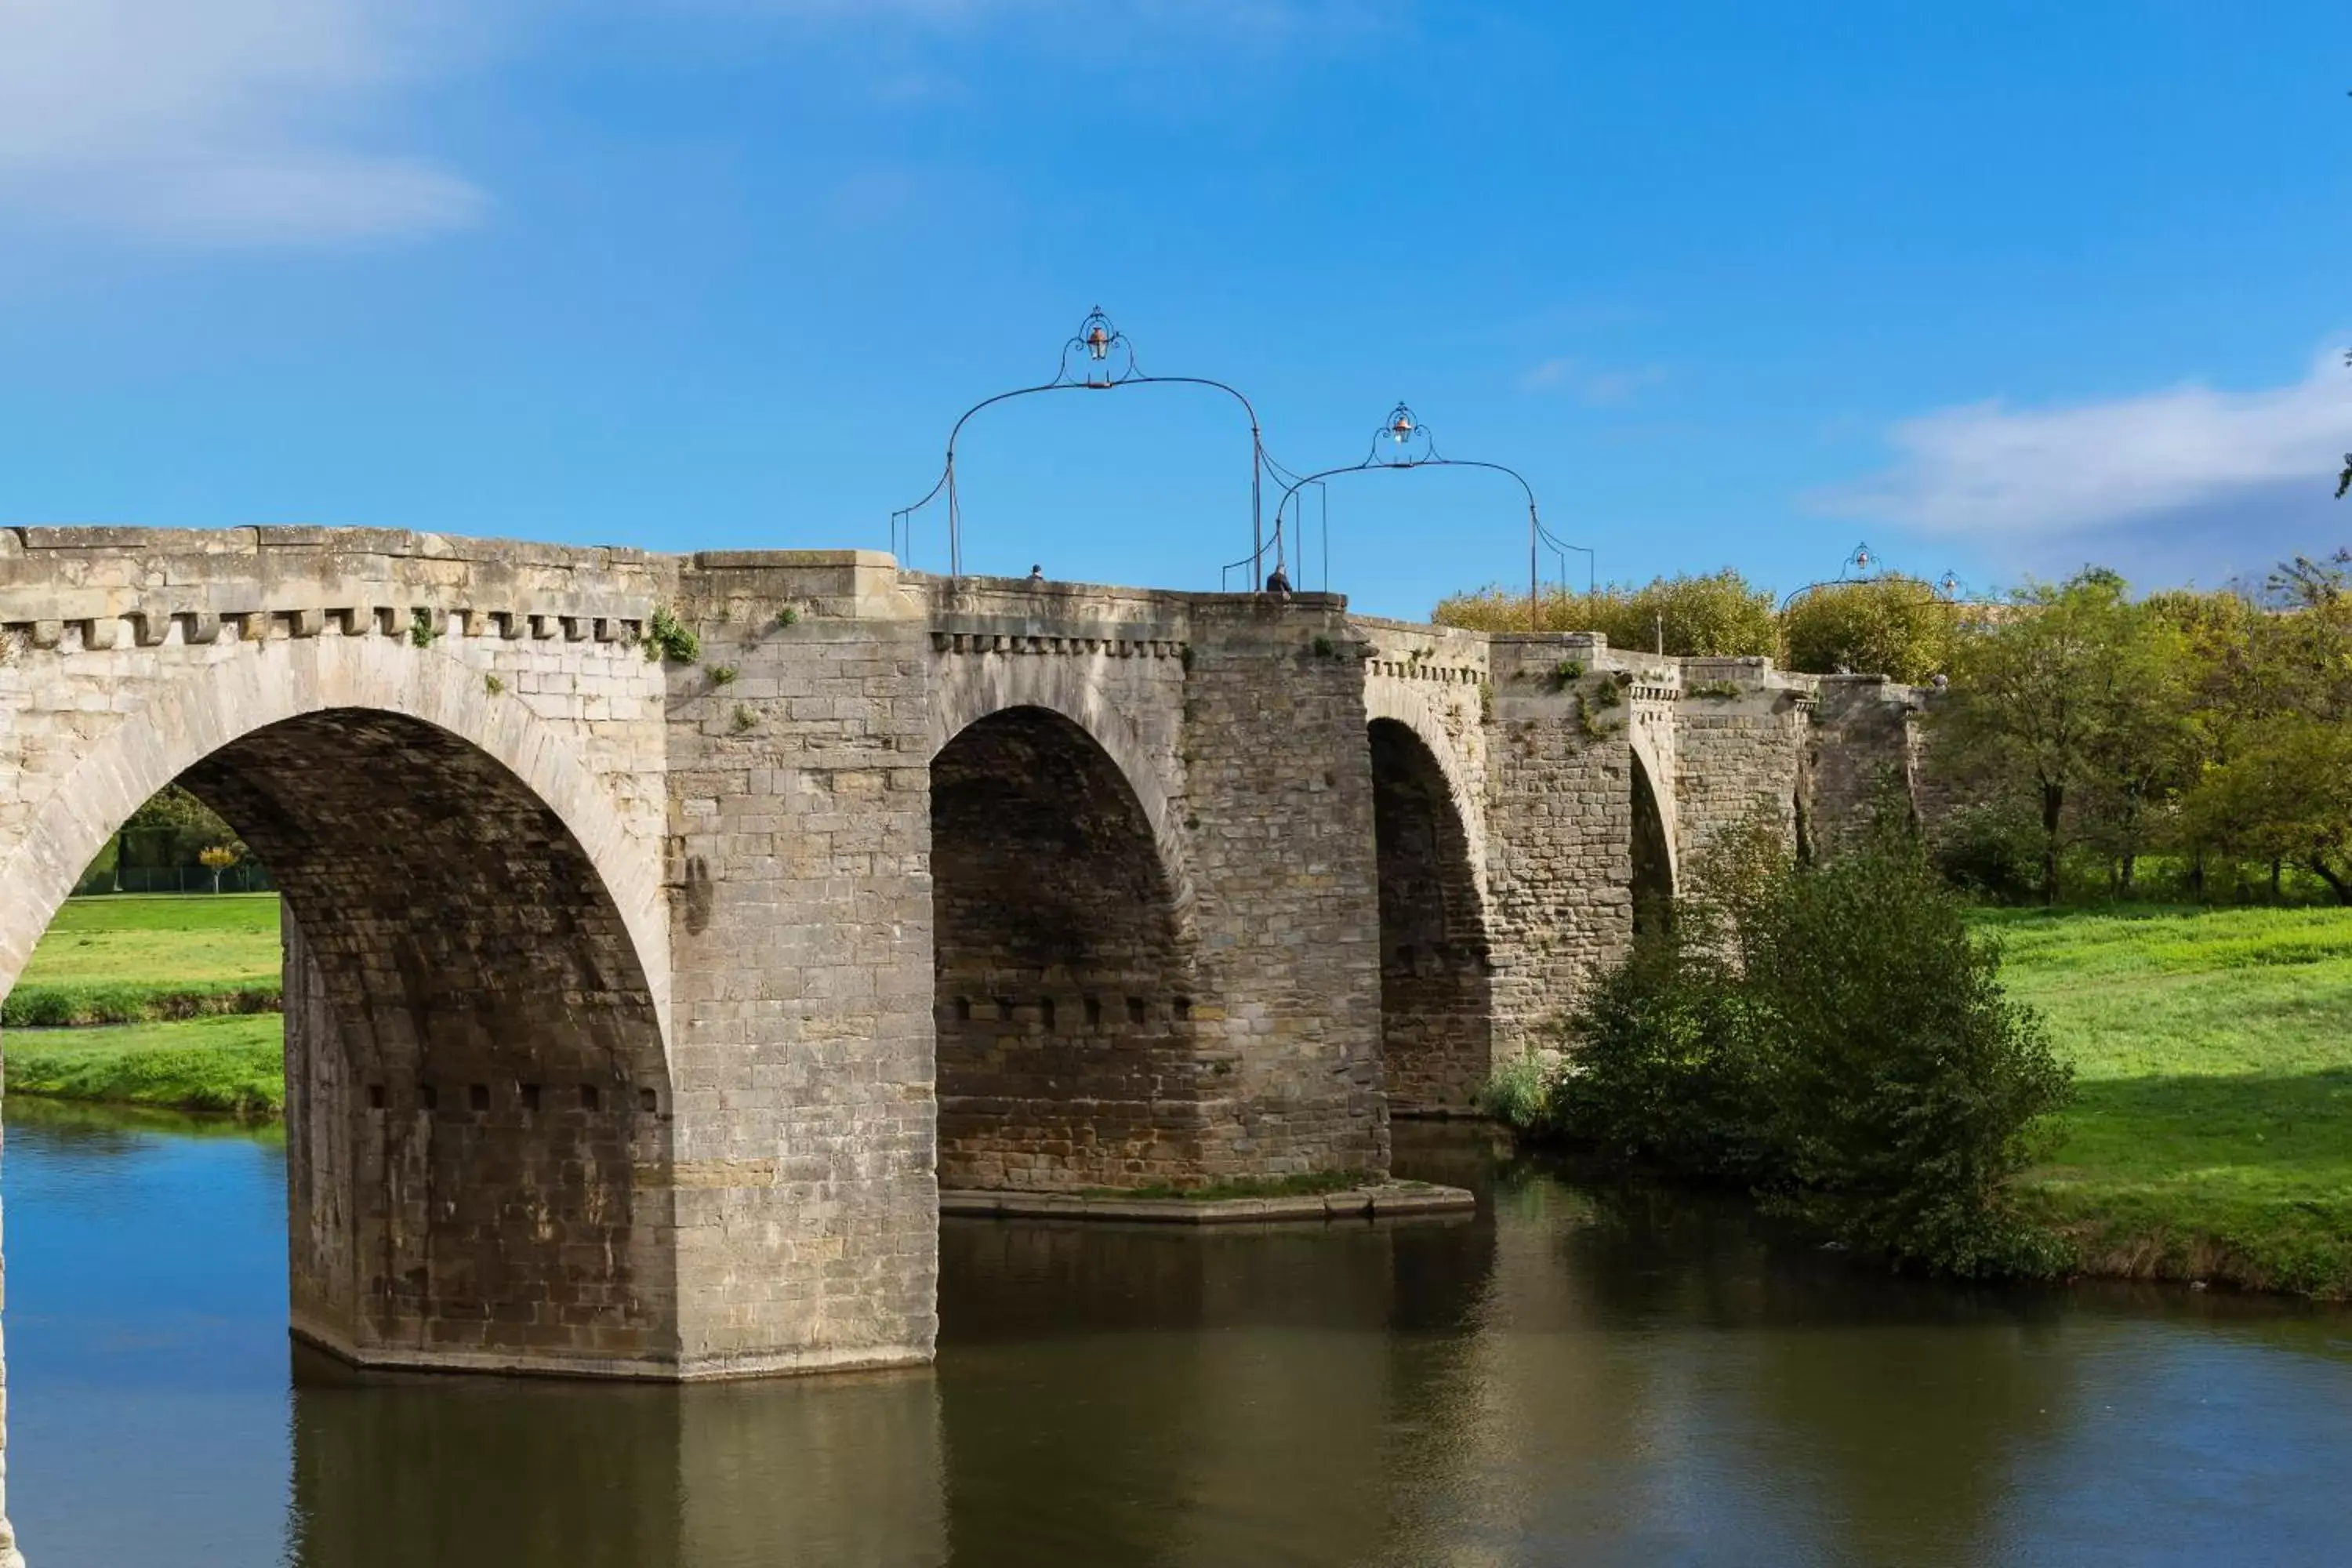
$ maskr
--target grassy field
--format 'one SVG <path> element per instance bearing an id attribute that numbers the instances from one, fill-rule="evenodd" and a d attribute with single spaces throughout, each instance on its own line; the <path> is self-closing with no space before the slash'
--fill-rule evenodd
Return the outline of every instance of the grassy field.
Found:
<path id="1" fill-rule="evenodd" d="M 2076 1065 L 2078 1096 L 2048 1160 L 2027 1177 L 2028 1200 L 2074 1239 L 2088 1272 L 2127 1277 L 2210 1279 L 2336 1297 L 2352 1296 L 2352 910 L 2297 909 L 2096 912 L 1987 911 L 1977 918 L 2005 943 L 2004 977 L 2013 995 L 2044 1011 L 2062 1053 Z"/>
<path id="2" fill-rule="evenodd" d="M 17 1027 L 138 1022 L 216 1014 L 273 1011 L 280 1005 L 279 903 L 276 894 L 250 895 L 120 895 L 70 900 L 58 915 L 0 1011 L 0 1026 Z"/>
<path id="3" fill-rule="evenodd" d="M 282 1112 L 284 1100 L 281 1019 L 274 1016 L 215 1017 L 126 1026 L 11 1032 L 5 1039 L 5 1088 L 12 1094 L 232 1113 L 247 1117 L 273 1117 Z"/>

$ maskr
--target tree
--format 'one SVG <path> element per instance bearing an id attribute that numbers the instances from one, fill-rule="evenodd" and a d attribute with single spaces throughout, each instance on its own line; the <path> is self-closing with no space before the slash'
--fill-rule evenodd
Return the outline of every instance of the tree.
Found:
<path id="1" fill-rule="evenodd" d="M 126 846 L 135 846 L 141 851 L 136 857 L 125 856 L 123 861 L 179 867 L 196 862 L 205 846 L 233 842 L 236 836 L 229 826 L 193 794 L 175 784 L 166 785 L 141 805 L 123 825 L 119 837 Z"/>
<path id="2" fill-rule="evenodd" d="M 2300 865 L 2322 879 L 2342 904 L 2352 905 L 2352 725 L 2323 717 L 2292 715 L 2274 718 L 2240 756 L 2210 770 L 2192 791 L 2186 808 L 2191 833 L 2200 840 L 2256 858 Z"/>
<path id="3" fill-rule="evenodd" d="M 1636 651 L 1658 651 L 1679 657 L 1779 656 L 1780 630 L 1770 593 L 1749 583 L 1734 569 L 1727 567 L 1713 574 L 1663 576 L 1639 588 L 1616 584 L 1590 595 L 1554 592 L 1538 598 L 1538 629 L 1549 632 L 1592 632 L 1605 637 L 1612 646 Z M 1452 595 L 1439 603 L 1432 616 L 1438 624 L 1494 631 L 1522 632 L 1530 629 L 1528 599 L 1497 584 L 1475 593 Z"/>
<path id="4" fill-rule="evenodd" d="M 2062 854 L 2072 832 L 2096 827 L 2112 852 L 2131 857 L 2146 840 L 2149 811 L 2170 788 L 2186 760 L 2189 735 L 2180 702 L 2181 634 L 2160 616 L 2127 599 L 2126 582 L 2113 572 L 2088 569 L 2061 585 L 2034 584 L 2012 594 L 2011 612 L 1955 647 L 1950 700 L 1937 711 L 1930 762 L 1962 795 L 2023 807 L 2038 826 L 2041 844 L 2041 895 L 2047 903 L 2058 896 Z"/>
<path id="5" fill-rule="evenodd" d="M 1786 658 L 1791 669 L 1823 674 L 1843 671 L 1879 674 L 1914 685 L 1948 671 L 1962 614 L 1961 607 L 1938 595 L 1931 584 L 1918 579 L 1892 574 L 1864 581 L 1823 585 L 1797 598 L 1781 615 Z"/>
<path id="6" fill-rule="evenodd" d="M 241 847 L 231 845 L 213 845 L 205 847 L 200 852 L 199 862 L 211 871 L 212 879 L 212 891 L 217 895 L 221 890 L 221 879 L 224 871 L 236 863 L 241 855 Z"/>

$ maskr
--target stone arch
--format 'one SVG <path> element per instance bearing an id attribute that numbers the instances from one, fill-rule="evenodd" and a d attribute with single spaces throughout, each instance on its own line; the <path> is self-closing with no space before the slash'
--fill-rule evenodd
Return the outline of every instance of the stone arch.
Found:
<path id="1" fill-rule="evenodd" d="M 176 777 L 214 807 L 273 869 L 286 903 L 290 1304 L 296 1333 L 370 1365 L 655 1373 L 675 1365 L 677 1346 L 668 1184 L 670 1093 L 649 869 L 594 781 L 557 732 L 514 699 L 494 700 L 477 671 L 447 655 L 383 639 L 324 637 L 228 647 L 151 686 L 53 788 L 0 874 L 20 894 L 5 911 L 11 977 L 87 860 L 142 800 Z"/>
<path id="2" fill-rule="evenodd" d="M 1385 1083 L 1392 1109 L 1406 1111 L 1466 1110 L 1490 1071 L 1493 1026 L 1490 959 L 1484 905 L 1465 819 L 1438 752 L 1414 729 L 1394 718 L 1375 717 L 1369 723 L 1380 906 L 1382 1042 Z"/>
<path id="3" fill-rule="evenodd" d="M 1376 679 L 1366 682 L 1367 719 L 1393 721 L 1412 731 L 1444 777 L 1455 814 L 1463 826 L 1472 868 L 1482 906 L 1487 891 L 1485 816 L 1477 792 L 1471 787 L 1453 740 L 1441 722 L 1436 710 L 1420 692 L 1399 681 Z"/>
<path id="4" fill-rule="evenodd" d="M 996 709 L 951 736 L 932 759 L 931 816 L 940 1181 L 943 1187 L 1056 1190 L 1193 1180 L 1201 1154 L 1202 1113 L 1192 1013 L 1192 967 L 1172 885 L 1131 776 L 1087 729 L 1058 710 L 1027 704 Z"/>
<path id="5" fill-rule="evenodd" d="M 1674 824 L 1671 797 L 1657 789 L 1658 772 L 1654 757 L 1638 738 L 1631 750 L 1630 895 L 1634 932 L 1643 934 L 1662 930 L 1670 914 L 1679 887 L 1674 851 Z"/>
<path id="6" fill-rule="evenodd" d="M 50 792 L 0 871 L 11 897 L 0 910 L 0 994 L 4 995 L 79 876 L 121 823 L 155 793 L 205 757 L 240 737 L 276 723 L 334 708 L 401 714 L 457 737 L 494 760 L 560 820 L 593 867 L 625 923 L 667 1033 L 667 933 L 656 847 L 628 831 L 605 792 L 561 734 L 518 697 L 491 695 L 478 672 L 455 658 L 380 637 L 316 637 L 235 646 L 233 657 L 200 663 L 159 686 L 110 730 Z"/>
<path id="7" fill-rule="evenodd" d="M 1104 655 L 1088 658 L 983 655 L 957 657 L 939 668 L 931 701 L 931 754 L 934 759 L 956 738 L 992 715 L 1022 707 L 1055 713 L 1083 732 L 1117 768 L 1150 827 L 1181 920 L 1188 920 L 1192 902 L 1191 880 L 1176 805 L 1181 788 L 1172 775 L 1178 764 L 1171 752 L 1156 752 L 1133 716 L 1098 676 Z"/>

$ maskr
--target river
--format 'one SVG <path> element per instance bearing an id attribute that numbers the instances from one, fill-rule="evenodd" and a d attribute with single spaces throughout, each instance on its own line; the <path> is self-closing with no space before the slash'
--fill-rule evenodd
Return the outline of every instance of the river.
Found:
<path id="1" fill-rule="evenodd" d="M 10 1100 L 5 1155 L 9 1501 L 32 1567 L 576 1568 L 1012 1565 L 2042 1564 L 2352 1562 L 2352 1312 L 2170 1289 L 1966 1290 L 1885 1279 L 1764 1238 L 1740 1205 L 1578 1186 L 1505 1154 L 1477 1129 L 1401 1127 L 1400 1171 L 1478 1188 L 1476 1219 L 1217 1233 L 955 1220 L 943 1232 L 940 1355 L 930 1372 L 671 1388 L 476 1378 L 358 1379 L 287 1342 L 282 1149 L 271 1141 L 218 1129 Z"/>

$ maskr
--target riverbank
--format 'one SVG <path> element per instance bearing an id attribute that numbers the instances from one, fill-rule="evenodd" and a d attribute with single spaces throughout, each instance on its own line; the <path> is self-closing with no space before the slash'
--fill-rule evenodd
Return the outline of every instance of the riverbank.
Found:
<path id="1" fill-rule="evenodd" d="M 273 894 L 120 895 L 72 899 L 60 910 L 12 991 L 0 1005 L 0 1027 L 16 1028 L 149 1023 L 219 1015 L 276 1013 L 281 1005 L 279 900 Z"/>
<path id="2" fill-rule="evenodd" d="M 2004 980 L 2013 994 L 2045 1013 L 2060 1052 L 2077 1070 L 2077 1099 L 2053 1127 L 2051 1153 L 2019 1184 L 2030 1210 L 2067 1238 L 2083 1273 L 2111 1278 L 2196 1280 L 2352 1300 L 2352 910 L 1980 910 L 1970 919 L 2005 944 Z M 11 1093 L 270 1118 L 284 1107 L 280 1018 L 272 1014 L 93 1028 L 9 1030 L 5 1081 Z M 43 942 L 9 1005 L 33 987 L 122 990 L 154 998 L 215 988 L 276 988 L 278 903 L 268 896 L 108 897 L 70 901 Z"/>
<path id="3" fill-rule="evenodd" d="M 2061 1053 L 2076 1067 L 2076 1100 L 2057 1120 L 2055 1146 L 2019 1184 L 2029 1209 L 2069 1239 L 2082 1272 L 2103 1277 L 2205 1281 L 2336 1299 L 2352 1298 L 2352 910 L 1983 910 L 1974 920 L 2005 944 L 2004 980 L 2013 996 L 2043 1011 Z"/>
<path id="4" fill-rule="evenodd" d="M 5 1037 L 5 1089 L 8 1095 L 191 1111 L 224 1112 L 246 1119 L 276 1119 L 284 1110 L 282 1020 L 275 1015 L 198 1018 L 182 1022 L 88 1028 L 9 1030 Z"/>

